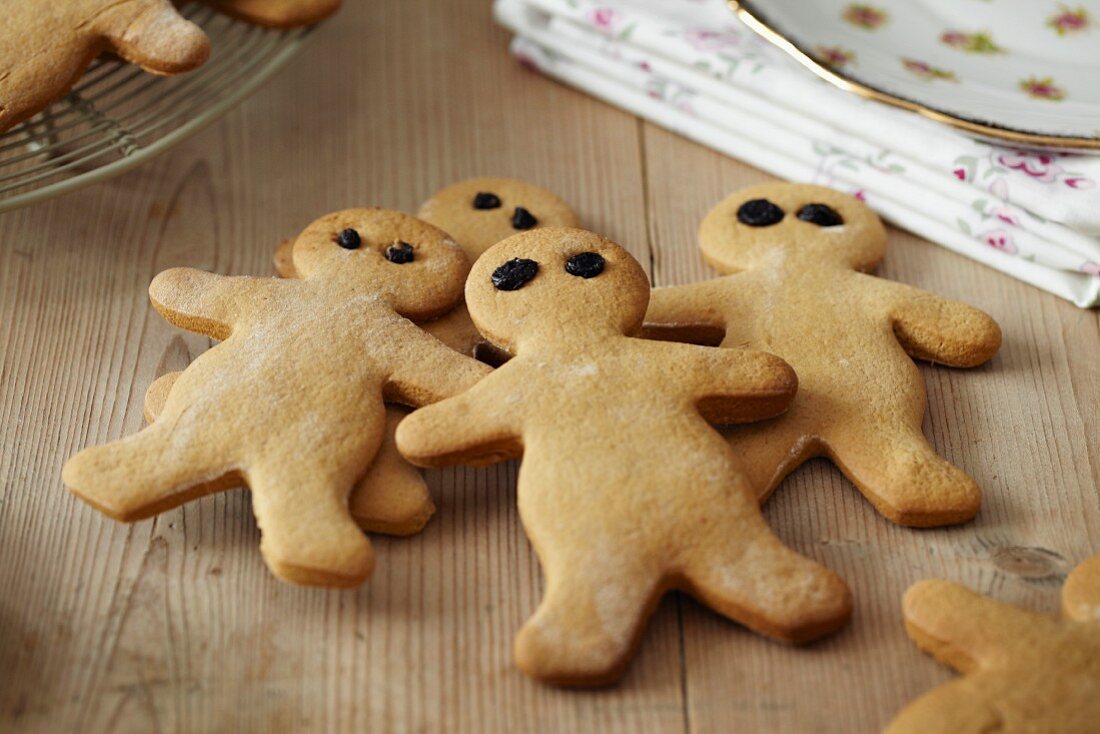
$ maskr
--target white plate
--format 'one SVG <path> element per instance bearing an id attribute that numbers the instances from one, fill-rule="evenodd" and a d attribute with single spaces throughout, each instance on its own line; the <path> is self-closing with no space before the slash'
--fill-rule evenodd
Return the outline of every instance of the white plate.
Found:
<path id="1" fill-rule="evenodd" d="M 1025 144 L 1100 150 L 1100 0 L 872 0 L 866 3 L 843 0 L 730 0 L 742 21 L 823 77 L 843 88 L 916 111 L 983 137 Z"/>

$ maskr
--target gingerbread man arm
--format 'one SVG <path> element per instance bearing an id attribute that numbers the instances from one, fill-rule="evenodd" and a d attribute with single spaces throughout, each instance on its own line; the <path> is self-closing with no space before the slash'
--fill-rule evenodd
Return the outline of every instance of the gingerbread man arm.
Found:
<path id="1" fill-rule="evenodd" d="M 712 344 L 719 342 L 726 329 L 727 319 L 718 307 L 722 302 L 719 281 L 711 280 L 687 285 L 655 288 L 651 293 L 642 334 L 645 338 L 658 340 Z M 712 334 L 718 334 L 719 338 L 715 340 Z"/>
<path id="2" fill-rule="evenodd" d="M 1080 622 L 1100 622 L 1100 555 L 1096 555 L 1082 562 L 1070 573 L 1063 587 L 1061 596 L 1063 615 L 1068 619 Z"/>
<path id="3" fill-rule="evenodd" d="M 97 20 L 113 50 L 125 59 L 155 73 L 172 74 L 190 70 L 202 64 L 211 52 L 209 40 L 201 28 L 185 18 L 166 0 L 145 0 L 135 3 L 116 3 Z"/>
<path id="4" fill-rule="evenodd" d="M 750 422 L 778 416 L 787 409 L 797 390 L 798 382 L 795 372 L 785 361 L 771 354 L 753 350 L 700 347 L 685 345 L 662 345 L 667 349 L 682 353 L 673 357 L 678 363 L 693 366 L 692 386 L 695 391 L 696 405 L 704 417 L 712 423 L 725 424 Z"/>
<path id="5" fill-rule="evenodd" d="M 220 340 L 227 339 L 234 326 L 246 313 L 250 301 L 268 291 L 273 292 L 279 283 L 289 282 L 243 276 L 223 276 L 191 268 L 174 268 L 156 275 L 149 288 L 150 300 L 161 315 L 173 325 Z"/>
<path id="6" fill-rule="evenodd" d="M 889 291 L 892 306 L 890 314 L 897 339 L 908 354 L 913 357 L 954 367 L 974 367 L 987 361 L 997 352 L 1001 343 L 1001 331 L 997 323 L 985 312 L 962 303 L 945 299 L 909 286 L 887 281 L 877 281 Z"/>
<path id="7" fill-rule="evenodd" d="M 920 648 L 960 672 L 967 673 L 979 668 L 993 667 L 1010 657 L 1023 654 L 1035 648 L 1037 639 L 1056 633 L 1058 622 L 1054 619 L 988 598 L 961 585 L 936 579 L 919 582 L 910 587 L 902 600 L 907 633 Z"/>
<path id="8" fill-rule="evenodd" d="M 402 327 L 406 340 L 396 345 L 402 354 L 397 357 L 399 367 L 395 368 L 386 385 L 385 396 L 388 401 L 416 407 L 432 404 L 459 394 L 472 386 L 493 370 L 487 365 L 451 349 L 410 322 L 406 322 Z M 427 347 L 414 350 L 410 346 Z"/>
<path id="9" fill-rule="evenodd" d="M 498 385 L 499 372 L 486 378 L 467 391 L 457 396 L 415 411 L 402 421 L 395 434 L 399 451 L 411 462 L 420 466 L 433 467 L 462 463 L 477 466 L 492 464 L 522 455 L 520 404 L 513 402 L 502 402 Z"/>

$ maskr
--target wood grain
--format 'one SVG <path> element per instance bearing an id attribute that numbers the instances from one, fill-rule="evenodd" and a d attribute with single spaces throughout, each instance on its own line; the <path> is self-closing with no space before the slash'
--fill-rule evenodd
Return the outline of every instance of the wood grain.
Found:
<path id="1" fill-rule="evenodd" d="M 710 276 L 693 243 L 696 223 L 726 192 L 766 176 L 520 68 L 506 54 L 507 36 L 491 24 L 486 2 L 350 2 L 289 68 L 223 121 L 134 173 L 0 219 L 0 731 L 358 731 L 547 732 L 876 731 L 908 700 L 951 676 L 908 642 L 900 625 L 899 597 L 906 584 L 929 575 L 955 579 L 1010 601 L 1053 611 L 1061 578 L 1074 563 L 1100 550 L 1100 416 L 1100 345 L 1097 317 L 901 232 L 893 232 L 883 275 L 981 305 L 1001 320 L 1006 346 L 990 365 L 970 372 L 924 367 L 931 406 L 925 429 L 939 450 L 978 478 L 987 495 L 979 520 L 959 529 L 919 532 L 888 525 L 827 463 L 815 462 L 790 478 L 766 507 L 767 518 L 788 542 L 845 575 L 857 596 L 856 618 L 840 636 L 804 649 L 786 648 L 756 637 L 682 596 L 672 595 L 658 608 L 628 676 L 610 691 L 576 693 L 534 685 L 511 667 L 511 638 L 537 602 L 541 577 L 514 510 L 514 465 L 428 474 L 440 511 L 420 537 L 377 541 L 378 569 L 371 583 L 353 592 L 290 588 L 268 575 L 257 551 L 259 537 L 244 490 L 211 497 L 133 526 L 116 525 L 69 496 L 60 483 L 60 466 L 77 449 L 139 429 L 142 395 L 155 376 L 184 366 L 210 344 L 166 325 L 147 304 L 147 282 L 162 268 L 185 264 L 228 273 L 268 273 L 272 245 L 333 208 L 373 204 L 411 210 L 437 187 L 466 175 L 516 175 L 547 186 L 576 204 L 586 224 L 628 245 L 662 285 Z"/>

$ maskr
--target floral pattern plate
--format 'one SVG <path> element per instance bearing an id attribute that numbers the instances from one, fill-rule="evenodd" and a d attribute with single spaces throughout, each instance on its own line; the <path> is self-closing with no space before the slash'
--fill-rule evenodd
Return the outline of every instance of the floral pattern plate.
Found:
<path id="1" fill-rule="evenodd" d="M 986 139 L 1100 152 L 1100 0 L 872 0 L 868 3 L 845 0 L 729 0 L 743 22 L 827 80 L 843 88 L 917 112 Z"/>

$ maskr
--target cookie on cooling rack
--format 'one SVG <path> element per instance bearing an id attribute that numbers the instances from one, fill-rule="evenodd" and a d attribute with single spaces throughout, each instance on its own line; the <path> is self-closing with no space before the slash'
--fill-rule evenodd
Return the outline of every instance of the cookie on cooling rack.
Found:
<path id="1" fill-rule="evenodd" d="M 253 24 L 271 28 L 285 29 L 314 24 L 333 14 L 340 6 L 342 0 L 202 0 L 207 4 L 227 14 Z"/>
<path id="2" fill-rule="evenodd" d="M 134 0 L 124 3 L 113 0 L 71 0 L 55 3 L 0 0 L 0 11 L 10 32 L 0 33 L 0 133 L 30 118 L 70 90 L 92 61 L 101 53 L 110 52 L 153 73 L 166 75 L 184 72 L 199 66 L 207 59 L 210 49 L 209 39 L 198 26 L 183 18 L 168 0 Z"/>

